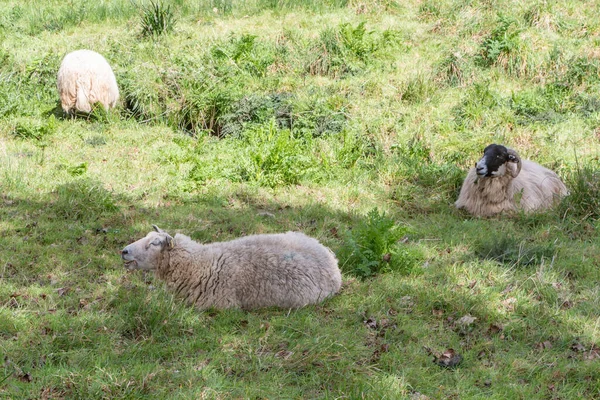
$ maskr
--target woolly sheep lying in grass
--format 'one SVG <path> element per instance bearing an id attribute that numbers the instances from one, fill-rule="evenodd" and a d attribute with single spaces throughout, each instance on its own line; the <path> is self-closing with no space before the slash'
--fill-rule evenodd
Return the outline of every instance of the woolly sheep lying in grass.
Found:
<path id="1" fill-rule="evenodd" d="M 115 106 L 119 98 L 119 92 L 115 76 L 110 66 L 103 56 L 91 50 L 77 50 L 66 55 L 62 61 L 57 78 L 57 84 L 62 108 L 65 113 L 81 112 L 88 113 L 92 112 L 92 104 L 101 103 L 107 110 Z"/>
<path id="2" fill-rule="evenodd" d="M 475 216 L 489 216 L 505 211 L 522 210 L 526 212 L 531 212 L 548 208 L 554 205 L 559 199 L 568 194 L 568 190 L 556 173 L 534 162 L 527 160 L 521 160 L 516 151 L 497 144 L 491 144 L 484 149 L 484 155 L 469 172 L 463 183 L 458 199 L 455 203 L 456 207 L 464 209 Z"/>
<path id="3" fill-rule="evenodd" d="M 154 270 L 157 277 L 166 281 L 167 285 L 188 302 L 200 309 L 215 308 L 233 308 L 252 309 L 264 307 L 296 308 L 321 301 L 339 291 L 341 284 L 341 276 L 335 255 L 315 239 L 296 232 L 247 236 L 234 240 L 203 245 L 195 242 L 185 235 L 177 234 L 174 238 L 153 224 L 155 230 L 143 238 L 125 247 L 121 253 L 127 269 Z"/>

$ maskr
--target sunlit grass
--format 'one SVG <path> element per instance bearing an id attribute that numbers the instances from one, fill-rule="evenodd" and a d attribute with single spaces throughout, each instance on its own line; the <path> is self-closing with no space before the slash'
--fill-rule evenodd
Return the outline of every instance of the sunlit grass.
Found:
<path id="1" fill-rule="evenodd" d="M 597 3 L 582 7 L 574 3 L 416 1 L 165 1 L 177 22 L 168 35 L 140 39 L 140 1 L 112 0 L 98 3 L 9 1 L 0 4 L 0 357 L 0 395 L 9 398 L 436 398 L 598 398 L 598 232 L 598 118 Z M 150 274 L 125 272 L 118 251 L 150 230 L 153 222 L 172 233 L 182 232 L 201 242 L 222 241 L 249 234 L 299 230 L 320 240 L 337 254 L 345 272 L 342 292 L 324 303 L 299 310 L 198 311 L 186 306 Z M 488 143 L 503 143 L 560 174 L 572 193 L 555 209 L 543 214 L 474 218 L 452 207 L 463 178 Z M 64 53 L 88 47 L 103 54 L 113 67 L 121 90 L 121 104 L 110 112 L 70 118 L 61 114 L 54 78 Z M 451 347 L 463 357 L 455 369 L 443 369 L 432 361 Z M 364 281 L 354 277 L 355 269 L 371 262 L 379 264 Z M 355 254 L 370 255 L 354 263 L 346 250 L 350 244 Z M 396 256 L 404 262 L 391 268 L 389 262 Z M 383 246 L 371 245 L 364 232 Z"/>

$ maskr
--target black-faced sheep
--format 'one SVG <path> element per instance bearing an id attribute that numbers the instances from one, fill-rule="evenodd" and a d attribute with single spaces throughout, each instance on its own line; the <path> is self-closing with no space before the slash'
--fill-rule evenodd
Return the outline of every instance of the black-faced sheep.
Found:
<path id="1" fill-rule="evenodd" d="M 167 285 L 188 302 L 201 310 L 209 308 L 233 308 L 252 309 L 264 307 L 297 308 L 321 301 L 339 291 L 341 284 L 341 275 L 335 255 L 316 240 L 298 232 L 289 232 L 282 234 L 267 234 L 247 236 L 234 240 L 203 245 L 193 241 L 187 236 L 178 233 L 174 238 L 154 225 L 155 230 L 143 238 L 125 247 L 121 255 L 127 269 L 154 270 L 157 277 L 166 281 Z"/>
<path id="2" fill-rule="evenodd" d="M 465 209 L 470 213 L 477 216 L 490 216 L 505 211 L 521 210 L 528 212 L 549 208 L 564 196 L 568 194 L 568 190 L 556 173 L 534 162 L 527 160 L 521 160 L 516 151 L 497 144 L 491 144 L 484 149 L 484 155 L 469 172 L 465 179 L 458 198 L 455 204 L 457 208 Z"/>
<path id="3" fill-rule="evenodd" d="M 119 98 L 119 92 L 115 76 L 110 66 L 103 56 L 91 50 L 77 50 L 66 55 L 62 61 L 58 72 L 57 83 L 62 108 L 65 113 L 82 112 L 87 113 L 91 112 L 93 103 L 101 103 L 107 110 L 115 106 Z"/>

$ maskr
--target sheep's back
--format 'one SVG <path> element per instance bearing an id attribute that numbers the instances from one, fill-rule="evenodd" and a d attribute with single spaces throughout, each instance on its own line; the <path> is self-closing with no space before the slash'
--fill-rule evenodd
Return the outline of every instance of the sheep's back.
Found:
<path id="1" fill-rule="evenodd" d="M 92 104 L 99 102 L 107 109 L 116 105 L 119 97 L 119 91 L 115 76 L 109 64 L 103 56 L 91 50 L 77 50 L 66 55 L 61 63 L 57 77 L 57 85 L 61 100 L 62 108 L 67 112 L 73 109 L 90 113 Z"/>
<path id="2" fill-rule="evenodd" d="M 210 277 L 213 282 L 207 284 L 207 292 L 197 305 L 203 308 L 207 306 L 222 307 L 235 306 L 247 309 L 274 306 L 284 308 L 295 308 L 318 302 L 339 291 L 341 284 L 341 275 L 334 254 L 316 240 L 294 231 L 283 234 L 249 236 L 231 241 L 203 245 L 196 250 L 203 252 L 202 259 L 212 259 Z"/>
<path id="3" fill-rule="evenodd" d="M 523 160 L 523 166 L 520 174 L 512 181 L 512 194 L 519 207 L 525 211 L 533 211 L 539 209 L 549 208 L 562 197 L 568 194 L 567 188 L 555 172 L 529 160 Z"/>

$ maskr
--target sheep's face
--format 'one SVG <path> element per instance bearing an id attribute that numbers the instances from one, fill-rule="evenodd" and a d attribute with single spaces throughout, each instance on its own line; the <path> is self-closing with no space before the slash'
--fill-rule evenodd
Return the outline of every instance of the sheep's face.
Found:
<path id="1" fill-rule="evenodd" d="M 163 231 L 161 232 L 151 232 L 145 237 L 125 247 L 121 252 L 121 256 L 124 261 L 126 268 L 132 270 L 136 269 L 145 270 L 152 270 L 157 268 L 159 263 L 162 258 L 162 252 L 173 247 L 174 243 L 172 237 Z"/>
<path id="2" fill-rule="evenodd" d="M 480 177 L 499 177 L 504 176 L 507 172 L 507 163 L 511 162 L 512 163 L 516 162 L 514 156 L 509 153 L 507 148 L 501 145 L 491 144 L 484 149 L 484 155 L 475 165 L 477 175 Z M 510 174 L 514 175 L 511 169 Z"/>

